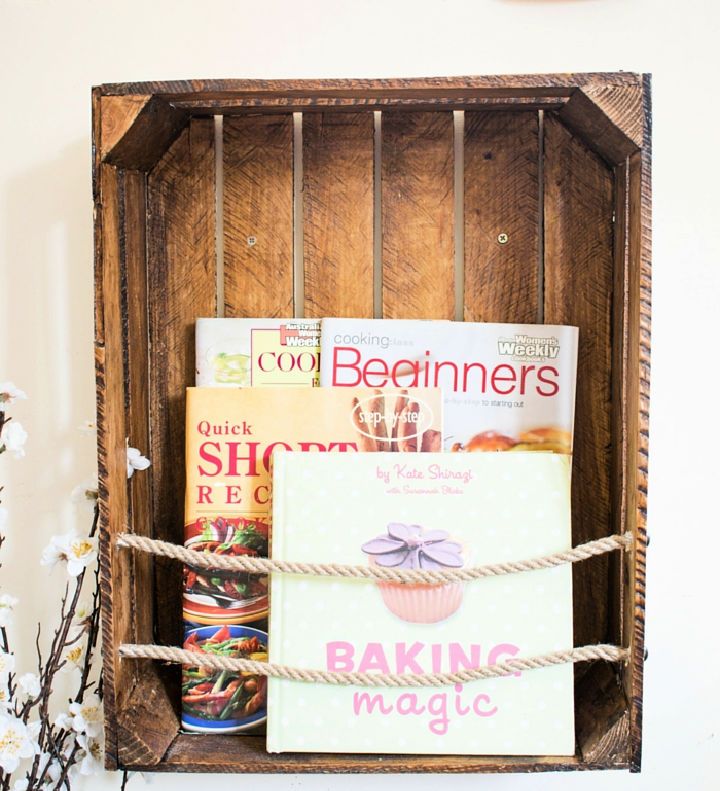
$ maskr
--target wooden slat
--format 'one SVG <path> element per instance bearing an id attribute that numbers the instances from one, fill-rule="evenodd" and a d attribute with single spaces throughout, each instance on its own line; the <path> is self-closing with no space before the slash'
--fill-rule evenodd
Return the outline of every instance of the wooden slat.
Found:
<path id="1" fill-rule="evenodd" d="M 102 305 L 102 322 L 96 323 L 95 356 L 98 397 L 97 401 L 100 559 L 100 588 L 103 602 L 130 600 L 133 595 L 131 561 L 113 550 L 113 536 L 123 530 L 128 510 L 125 451 L 126 432 L 123 351 L 123 334 L 119 187 L 116 169 L 100 165 L 97 172 L 96 235 L 101 241 L 95 261 L 96 286 Z M 124 708 L 135 679 L 135 668 L 121 663 L 116 652 L 116 645 L 134 635 L 133 613 L 130 607 L 125 610 L 104 606 L 102 614 L 103 664 L 107 726 L 106 746 L 108 766 L 113 768 L 117 751 L 116 717 Z"/>
<path id="2" fill-rule="evenodd" d="M 283 115 L 225 118 L 223 126 L 224 153 L 223 157 L 224 177 L 224 277 L 225 315 L 229 317 L 292 316 L 294 311 L 293 290 L 293 115 Z"/>
<path id="3" fill-rule="evenodd" d="M 259 774 L 272 773 L 362 773 L 369 772 L 383 774 L 410 773 L 491 773 L 552 771 L 585 768 L 578 756 L 507 756 L 381 755 L 316 753 L 290 753 L 270 754 L 265 751 L 265 737 L 249 735 L 243 737 L 218 735 L 180 734 L 171 747 L 159 769 L 176 772 L 234 772 Z"/>
<path id="4" fill-rule="evenodd" d="M 128 419 L 127 433 L 129 446 L 138 448 L 144 455 L 150 452 L 150 415 L 148 369 L 149 345 L 147 303 L 146 230 L 145 218 L 147 210 L 145 173 L 127 172 L 122 177 L 123 221 L 123 257 L 124 289 L 123 310 L 126 317 L 127 335 L 125 345 L 127 379 L 126 392 Z M 145 639 L 152 640 L 154 616 L 152 597 L 138 595 L 137 585 L 153 586 L 153 558 L 138 555 L 131 559 L 137 592 L 126 608 L 134 610 L 134 638 L 139 641 Z M 129 523 L 136 534 L 152 535 L 151 475 L 147 473 L 134 476 L 131 482 Z"/>
<path id="5" fill-rule="evenodd" d="M 149 224 L 147 229 L 150 334 L 151 342 L 150 380 L 150 401 L 153 418 L 150 455 L 153 493 L 153 520 L 155 537 L 179 543 L 183 540 L 183 495 L 185 484 L 184 451 L 185 387 L 194 384 L 194 320 L 199 316 L 215 315 L 216 265 L 215 261 L 214 132 L 212 119 L 202 119 L 191 122 L 148 177 Z M 182 636 L 181 613 L 181 571 L 178 564 L 157 561 L 156 610 L 157 614 L 156 639 L 162 643 L 177 644 Z"/>
<path id="6" fill-rule="evenodd" d="M 644 663 L 645 595 L 646 590 L 647 504 L 649 435 L 651 285 L 651 97 L 650 75 L 643 75 L 643 147 L 641 152 L 632 156 L 629 161 L 628 240 L 628 344 L 626 398 L 628 443 L 626 461 L 628 473 L 627 502 L 628 526 L 634 533 L 636 542 L 634 553 L 626 555 L 626 607 L 624 615 L 624 639 L 630 643 L 632 660 L 624 675 L 630 706 L 630 728 L 631 770 L 639 773 L 641 765 Z"/>
<path id="7" fill-rule="evenodd" d="M 336 316 L 373 317 L 373 149 L 374 121 L 372 112 L 359 113 L 312 113 L 303 115 L 303 217 L 304 239 L 304 300 L 306 317 Z"/>
<path id="8" fill-rule="evenodd" d="M 577 544 L 610 534 L 612 529 L 610 492 L 611 446 L 611 379 L 613 264 L 613 176 L 598 156 L 591 152 L 556 119 L 548 115 L 545 120 L 544 167 L 545 284 L 544 291 L 545 319 L 547 323 L 570 324 L 580 327 L 572 489 L 573 541 Z M 574 565 L 573 576 L 575 610 L 574 635 L 576 645 L 604 642 L 608 628 L 609 581 L 607 555 L 587 563 Z"/>
<path id="9" fill-rule="evenodd" d="M 471 321 L 536 323 L 541 287 L 539 283 L 539 236 L 540 218 L 538 172 L 538 113 L 480 112 L 465 112 L 464 187 L 464 224 L 465 256 L 464 319 Z"/>
<path id="10" fill-rule="evenodd" d="M 382 116 L 382 153 L 383 315 L 387 318 L 454 318 L 454 197 L 453 117 L 452 112 L 419 113 L 386 112 Z"/>

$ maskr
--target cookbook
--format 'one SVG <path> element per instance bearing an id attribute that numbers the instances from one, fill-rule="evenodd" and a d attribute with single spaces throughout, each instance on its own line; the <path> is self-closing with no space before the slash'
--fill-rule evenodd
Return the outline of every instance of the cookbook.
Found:
<path id="1" fill-rule="evenodd" d="M 201 318 L 196 320 L 195 338 L 196 352 L 196 385 L 219 387 L 278 386 L 318 386 L 320 321 L 315 319 L 251 318 Z"/>
<path id="2" fill-rule="evenodd" d="M 320 385 L 334 387 L 439 387 L 444 389 L 445 407 L 445 450 L 457 452 L 488 451 L 548 451 L 567 454 L 572 452 L 578 336 L 578 328 L 567 326 L 400 320 L 327 318 L 321 321 Z"/>
<path id="3" fill-rule="evenodd" d="M 185 547 L 199 553 L 262 556 L 268 555 L 269 529 L 270 459 L 277 451 L 330 452 L 337 456 L 379 451 L 416 453 L 440 450 L 442 443 L 442 398 L 438 389 L 348 389 L 289 388 L 188 388 L 186 415 L 186 460 Z M 184 619 L 199 624 L 243 624 L 266 617 L 268 607 L 267 578 L 253 573 L 238 574 L 188 567 L 184 569 Z M 307 497 L 316 496 L 310 488 L 304 486 Z M 322 488 L 332 485 L 330 478 Z"/>
<path id="4" fill-rule="evenodd" d="M 303 562 L 359 564 L 408 569 L 454 569 L 522 559 L 570 549 L 570 458 L 560 453 L 395 454 L 346 455 L 283 453 L 274 458 L 272 557 Z M 272 577 L 269 661 L 299 668 L 376 673 L 452 672 L 573 646 L 571 565 L 473 581 L 421 584 L 279 574 Z M 439 687 L 390 687 L 344 686 L 271 678 L 268 682 L 267 749 L 271 752 L 419 753 L 484 755 L 574 754 L 573 665 L 563 664 L 497 678 Z"/>

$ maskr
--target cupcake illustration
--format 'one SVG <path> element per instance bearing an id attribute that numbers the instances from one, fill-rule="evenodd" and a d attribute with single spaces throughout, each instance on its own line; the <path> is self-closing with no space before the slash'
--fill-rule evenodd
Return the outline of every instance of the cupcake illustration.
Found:
<path id="1" fill-rule="evenodd" d="M 387 535 L 381 535 L 363 544 L 361 550 L 370 556 L 370 562 L 384 567 L 404 569 L 438 570 L 462 567 L 464 563 L 462 555 L 463 549 L 459 543 L 450 539 L 449 534 L 442 530 L 425 530 L 419 525 L 393 522 L 387 525 Z M 390 611 L 405 622 L 429 624 L 445 620 L 459 608 L 463 595 L 463 583 L 455 582 L 431 584 L 378 581 L 378 586 L 385 604 Z"/>

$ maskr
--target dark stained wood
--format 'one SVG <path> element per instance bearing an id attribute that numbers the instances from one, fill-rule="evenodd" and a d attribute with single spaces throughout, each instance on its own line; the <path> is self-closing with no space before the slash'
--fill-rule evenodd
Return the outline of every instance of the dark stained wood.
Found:
<path id="1" fill-rule="evenodd" d="M 185 387 L 194 384 L 194 323 L 196 316 L 214 316 L 216 271 L 215 256 L 214 129 L 211 119 L 193 120 L 148 177 L 148 274 L 150 339 L 152 354 L 150 368 L 150 407 L 153 420 L 150 451 L 153 498 L 154 537 L 181 543 L 183 539 L 185 470 L 184 455 Z M 181 583 L 180 566 L 157 559 L 156 614 L 156 641 L 176 644 L 182 636 L 180 597 Z"/>
<path id="2" fill-rule="evenodd" d="M 554 117 L 546 116 L 544 124 L 544 197 L 545 259 L 544 314 L 546 323 L 569 324 L 579 327 L 578 369 L 572 487 L 573 543 L 578 544 L 610 534 L 612 530 L 610 493 L 612 301 L 613 281 L 613 176 L 598 156 L 591 152 Z M 573 569 L 574 605 L 574 636 L 576 645 L 604 642 L 608 626 L 609 588 L 608 557 L 601 556 L 588 563 L 576 564 Z"/>
<path id="3" fill-rule="evenodd" d="M 626 461 L 628 469 L 627 503 L 628 527 L 633 530 L 636 540 L 634 552 L 626 555 L 626 587 L 624 619 L 624 636 L 631 648 L 631 662 L 624 675 L 626 692 L 630 701 L 630 733 L 631 771 L 638 772 L 641 766 L 643 697 L 644 653 L 647 529 L 647 500 L 649 433 L 650 362 L 651 272 L 651 97 L 650 75 L 643 75 L 643 147 L 641 152 L 632 156 L 628 164 L 628 322 L 627 383 L 626 390 L 628 438 Z"/>
<path id="4" fill-rule="evenodd" d="M 306 317 L 338 316 L 369 317 L 373 316 L 373 225 L 374 119 L 371 111 L 360 113 L 314 113 L 303 116 L 303 218 L 304 240 L 304 313 Z"/>
<path id="5" fill-rule="evenodd" d="M 178 109 L 156 96 L 141 96 L 129 97 L 103 96 L 101 100 L 103 124 L 101 143 L 101 153 L 102 161 L 125 168 L 146 171 L 153 167 L 187 122 L 189 115 L 185 110 Z"/>
<path id="6" fill-rule="evenodd" d="M 180 734 L 170 748 L 160 768 L 167 771 L 196 771 L 274 773 L 346 773 L 369 772 L 385 774 L 431 772 L 455 773 L 522 772 L 553 771 L 589 768 L 581 763 L 578 757 L 531 756 L 461 756 L 365 755 L 285 753 L 267 754 L 263 736 L 232 737 L 195 735 L 189 736 Z"/>
<path id="7" fill-rule="evenodd" d="M 102 322 L 96 324 L 95 357 L 98 398 L 97 410 L 98 439 L 100 565 L 100 584 L 103 601 L 130 601 L 134 593 L 130 571 L 132 559 L 114 555 L 111 537 L 122 529 L 128 509 L 125 463 L 125 435 L 123 345 L 121 303 L 119 192 L 116 172 L 110 166 L 98 166 L 98 200 L 96 207 L 96 233 L 101 239 L 101 247 L 95 261 L 96 285 L 103 301 Z M 108 765 L 112 766 L 116 748 L 116 713 L 122 711 L 126 704 L 125 694 L 132 688 L 134 680 L 133 668 L 120 663 L 115 647 L 123 640 L 134 635 L 131 610 L 105 607 L 102 611 L 105 694 L 105 714 L 108 726 L 107 747 Z"/>
<path id="8" fill-rule="evenodd" d="M 629 714 L 627 700 L 618 679 L 614 667 L 607 663 L 598 662 L 591 665 L 576 687 L 576 731 L 581 754 L 585 762 L 610 766 L 628 767 L 629 750 Z"/>
<path id="9" fill-rule="evenodd" d="M 130 309 L 130 306 L 147 306 L 147 283 L 145 219 L 147 210 L 145 173 L 127 172 L 122 177 L 123 221 L 122 266 L 123 286 L 122 290 L 126 332 L 124 343 L 126 378 L 126 397 L 128 421 L 127 429 L 129 446 L 138 448 L 144 455 L 150 452 L 150 411 L 147 373 L 148 369 L 149 336 L 147 310 Z M 148 473 L 133 476 L 130 488 L 130 509 L 128 522 L 134 532 L 143 535 L 152 535 L 151 514 L 151 477 Z M 134 621 L 135 640 L 153 640 L 154 615 L 152 598 L 136 588 L 135 595 L 128 605 Z M 139 552 L 132 560 L 134 578 L 152 585 L 153 575 L 152 557 L 142 557 Z"/>
<path id="10" fill-rule="evenodd" d="M 224 177 L 224 277 L 225 315 L 229 317 L 293 316 L 293 120 L 291 115 L 255 116 L 226 119 L 223 125 L 224 153 L 223 157 Z"/>
<path id="11" fill-rule="evenodd" d="M 335 96 L 360 99 L 378 95 L 396 94 L 400 96 L 466 94 L 473 91 L 490 95 L 501 93 L 508 96 L 567 96 L 577 87 L 602 84 L 613 87 L 623 87 L 640 84 L 641 76 L 627 72 L 598 72 L 588 73 L 510 75 L 482 75 L 445 77 L 376 79 L 319 79 L 267 80 L 228 79 L 117 83 L 100 86 L 102 95 L 147 94 L 158 94 L 170 102 L 191 98 L 221 99 L 245 94 L 259 98 L 281 95 Z"/>
<path id="12" fill-rule="evenodd" d="M 538 320 L 541 289 L 539 283 L 539 247 L 540 215 L 538 116 L 537 112 L 516 113 L 500 112 L 465 112 L 464 185 L 464 229 L 465 251 L 464 284 L 464 319 L 470 321 L 534 323 Z M 507 242 L 503 244 L 501 234 L 507 235 Z"/>
<path id="13" fill-rule="evenodd" d="M 93 90 L 93 192 L 96 210 L 96 347 L 101 520 L 100 537 L 107 766 L 166 771 L 287 772 L 502 772 L 640 767 L 645 577 L 650 288 L 650 133 L 649 78 L 624 73 L 364 81 L 201 81 L 100 87 Z M 528 120 L 536 108 L 546 108 L 545 204 L 539 207 L 545 226 L 544 320 L 579 323 L 581 332 L 574 498 L 576 542 L 631 528 L 638 540 L 634 551 L 584 562 L 575 568 L 576 644 L 607 639 L 630 645 L 632 658 L 626 667 L 598 663 L 576 666 L 577 756 L 571 757 L 267 755 L 262 738 L 178 735 L 178 671 L 156 663 L 117 661 L 117 643 L 145 639 L 154 625 L 156 642 L 180 641 L 180 585 L 178 568 L 112 550 L 112 534 L 127 528 L 179 542 L 182 536 L 183 444 L 183 387 L 193 381 L 192 324 L 197 315 L 215 315 L 215 256 L 213 120 L 185 121 L 188 113 L 264 113 L 225 118 L 227 151 L 233 124 L 254 126 L 256 138 L 238 167 L 255 170 L 257 182 L 224 198 L 225 230 L 257 210 L 267 193 L 286 196 L 279 222 L 284 239 L 292 239 L 292 108 L 313 110 L 305 119 L 305 241 L 314 240 L 305 286 L 307 310 L 323 312 L 334 293 L 322 290 L 330 265 L 314 263 L 329 252 L 349 270 L 349 247 L 365 249 L 348 230 L 334 237 L 312 191 L 351 204 L 358 185 L 348 174 L 367 141 L 352 121 L 374 107 L 397 109 L 383 113 L 383 196 L 386 239 L 383 304 L 386 315 L 452 315 L 454 303 L 452 109 L 482 110 L 466 115 L 465 209 L 480 208 L 482 222 L 470 227 L 466 216 L 466 318 L 518 315 L 523 303 L 508 296 L 519 281 L 499 273 L 522 265 L 517 249 L 494 251 L 481 234 L 515 202 L 510 218 L 521 225 L 508 236 L 532 251 L 531 207 L 532 136 Z M 288 268 L 275 263 L 257 279 L 250 259 L 229 272 L 225 287 L 236 315 L 292 313 L 291 242 Z M 152 470 L 128 484 L 125 473 L 125 437 L 138 448 L 149 442 Z M 364 298 L 353 292 L 334 302 L 338 312 L 357 308 Z M 483 142 L 493 139 L 494 158 L 483 160 Z M 261 150 L 269 144 L 276 155 L 274 163 Z M 270 283 L 276 290 L 269 296 L 258 286 Z M 225 245 L 241 238 L 233 229 Z M 242 209 L 248 190 L 256 196 Z M 497 277 L 481 274 L 490 265 Z"/>
<path id="14" fill-rule="evenodd" d="M 582 137 L 585 143 L 608 163 L 612 165 L 621 163 L 625 158 L 639 149 L 639 145 L 608 117 L 607 112 L 614 113 L 619 117 L 625 118 L 629 115 L 634 118 L 637 111 L 633 114 L 632 109 L 639 96 L 639 85 L 619 90 L 620 97 L 616 101 L 616 107 L 611 104 L 608 92 L 597 92 L 592 96 L 579 89 L 574 92 L 559 112 L 559 116 L 574 133 Z M 636 132 L 633 126 L 631 133 Z"/>
<path id="15" fill-rule="evenodd" d="M 142 110 L 153 98 L 149 95 L 126 95 L 122 96 L 102 97 L 100 101 L 102 105 L 100 144 L 101 155 L 105 157 L 128 131 L 136 121 L 139 114 Z"/>
<path id="16" fill-rule="evenodd" d="M 422 318 L 451 319 L 454 315 L 454 171 L 453 116 L 451 112 L 409 113 L 387 112 L 382 115 L 382 272 L 383 315 L 387 318 Z"/>

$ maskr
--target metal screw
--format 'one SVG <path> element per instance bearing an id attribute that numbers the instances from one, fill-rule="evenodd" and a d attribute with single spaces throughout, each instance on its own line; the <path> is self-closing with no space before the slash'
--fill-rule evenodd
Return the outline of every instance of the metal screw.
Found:
<path id="1" fill-rule="evenodd" d="M 508 234 L 503 232 L 503 233 L 498 234 L 497 240 L 499 244 L 503 245 L 508 243 L 509 239 L 509 238 Z"/>
<path id="2" fill-rule="evenodd" d="M 247 244 L 250 248 L 251 247 L 255 245 L 257 241 L 256 237 L 250 235 L 247 239 Z"/>

